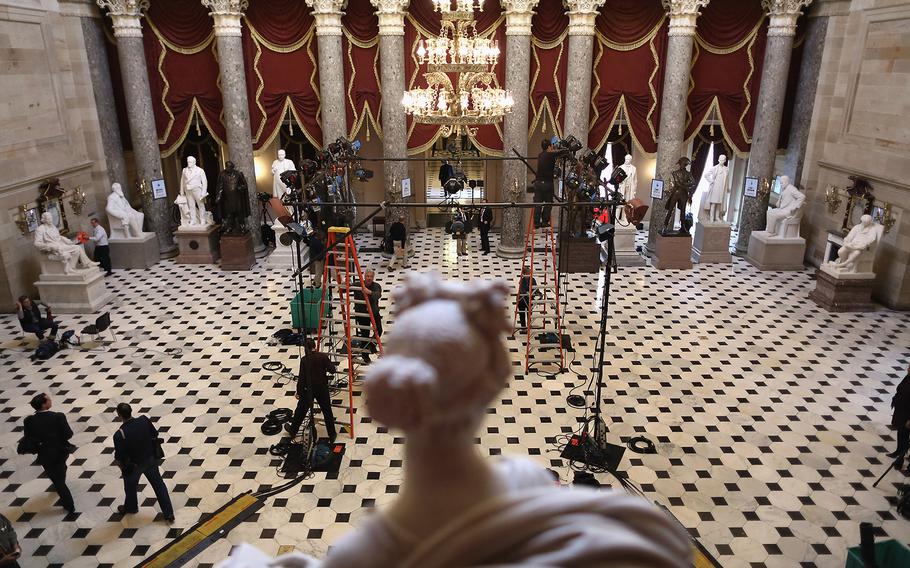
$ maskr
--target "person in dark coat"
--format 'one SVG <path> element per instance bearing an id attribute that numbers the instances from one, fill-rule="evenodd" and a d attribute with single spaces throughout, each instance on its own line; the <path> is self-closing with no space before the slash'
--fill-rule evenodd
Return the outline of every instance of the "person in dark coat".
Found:
<path id="1" fill-rule="evenodd" d="M 160 474 L 156 452 L 158 433 L 150 419 L 145 416 L 132 417 L 132 410 L 129 404 L 121 403 L 116 406 L 117 417 L 124 423 L 113 435 L 114 449 L 114 458 L 122 470 L 125 492 L 125 504 L 117 507 L 120 514 L 132 514 L 138 512 L 138 486 L 140 478 L 144 475 L 154 491 L 165 520 L 169 523 L 175 521 L 174 512 L 166 486 Z"/>
<path id="2" fill-rule="evenodd" d="M 893 458 L 896 458 L 896 469 L 900 469 L 903 465 L 904 456 L 910 447 L 910 367 L 908 367 L 907 374 L 900 383 L 897 388 L 891 403 L 893 410 L 892 425 L 896 430 L 897 446 L 895 451 L 888 455 Z"/>
<path id="3" fill-rule="evenodd" d="M 49 395 L 42 393 L 32 398 L 30 405 L 35 409 L 35 414 L 26 417 L 24 423 L 24 436 L 31 441 L 33 445 L 37 447 L 37 461 L 43 468 L 60 498 L 62 506 L 71 514 L 75 513 L 75 507 L 72 495 L 66 483 L 67 460 L 70 453 L 70 443 L 73 433 L 65 417 L 62 413 L 50 411 L 52 401 Z"/>
<path id="4" fill-rule="evenodd" d="M 323 414 L 328 437 L 333 442 L 336 437 L 336 431 L 329 389 L 329 375 L 335 371 L 336 366 L 326 354 L 316 350 L 316 342 L 312 339 L 307 339 L 305 347 L 305 356 L 301 359 L 295 395 L 298 401 L 292 421 L 284 427 L 291 434 L 296 435 L 304 418 L 309 411 L 315 398 Z"/>
<path id="5" fill-rule="evenodd" d="M 11 523 L 4 515 L 0 514 L 0 567 L 7 568 L 19 568 L 18 560 L 21 555 L 21 548 L 15 531 Z"/>
<path id="6" fill-rule="evenodd" d="M 375 321 L 377 337 L 381 338 L 383 332 L 381 315 L 379 303 L 382 293 L 382 287 L 375 279 L 375 271 L 366 269 L 363 273 L 363 283 L 355 281 L 352 287 L 354 299 L 358 301 L 354 308 L 356 324 L 361 327 L 352 328 L 352 334 L 364 337 L 373 335 L 370 330 L 372 321 Z M 371 352 L 376 352 L 376 342 L 357 340 L 355 347 L 367 349 Z M 370 363 L 370 353 L 363 353 L 362 358 L 365 363 Z M 369 304 L 369 310 L 367 303 L 363 303 L 365 295 Z M 371 322 L 370 313 L 373 317 Z"/>
<path id="7" fill-rule="evenodd" d="M 44 332 L 49 329 L 51 339 L 56 337 L 59 325 L 55 322 L 49 306 L 42 304 L 45 308 L 46 312 L 46 317 L 42 318 L 38 305 L 27 296 L 19 296 L 16 306 L 17 315 L 21 326 L 24 331 L 37 334 L 36 335 L 40 341 L 44 338 Z"/>
<path id="8" fill-rule="evenodd" d="M 249 199 L 249 192 L 247 182 L 243 173 L 236 169 L 233 162 L 227 161 L 225 170 L 220 173 L 217 184 L 216 200 L 222 221 L 222 232 L 228 234 L 247 234 L 247 219 L 251 213 Z"/>
<path id="9" fill-rule="evenodd" d="M 549 140 L 544 139 L 541 143 L 542 150 L 538 156 L 536 178 L 533 185 L 534 201 L 539 203 L 543 202 L 550 203 L 554 201 L 554 179 L 557 155 Z M 550 226 L 551 208 L 548 204 L 547 206 L 539 206 L 535 208 L 535 226 L 540 227 Z"/>
<path id="10" fill-rule="evenodd" d="M 396 264 L 401 264 L 402 268 L 408 268 L 407 253 L 407 234 L 406 217 L 402 214 L 391 226 L 389 232 L 388 237 L 392 242 L 396 244 L 393 255 L 388 265 L 391 270 Z"/>
<path id="11" fill-rule="evenodd" d="M 478 217 L 478 226 L 480 233 L 481 245 L 481 249 L 484 254 L 490 253 L 489 234 L 494 218 L 492 209 L 486 205 L 487 201 L 488 200 L 484 199 L 484 204 L 481 208 Z"/>
<path id="12" fill-rule="evenodd" d="M 529 323 L 528 318 L 528 313 L 533 288 L 537 285 L 536 281 L 531 275 L 530 270 L 526 268 L 520 278 L 517 302 L 519 321 L 520 327 L 526 330 Z"/>

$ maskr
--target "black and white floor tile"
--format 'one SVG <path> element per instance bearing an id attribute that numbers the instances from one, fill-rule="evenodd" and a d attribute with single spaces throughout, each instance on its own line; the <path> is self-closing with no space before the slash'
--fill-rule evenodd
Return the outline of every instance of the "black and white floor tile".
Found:
<path id="1" fill-rule="evenodd" d="M 693 271 L 658 271 L 650 267 L 623 268 L 613 277 L 603 405 L 612 443 L 642 434 L 657 443 L 657 455 L 626 453 L 621 467 L 648 498 L 667 507 L 724 566 L 843 566 L 847 548 L 858 543 L 859 522 L 871 521 L 883 535 L 910 543 L 910 523 L 894 511 L 896 490 L 906 476 L 894 471 L 875 489 L 871 484 L 889 466 L 884 454 L 894 448 L 888 402 L 910 359 L 910 320 L 903 314 L 883 310 L 865 314 L 829 314 L 807 299 L 812 272 L 759 272 L 739 258 L 730 265 L 697 266 Z M 28 361 L 36 339 L 22 335 L 14 315 L 0 317 L 0 510 L 14 523 L 24 550 L 22 566 L 131 566 L 240 492 L 259 490 L 283 481 L 266 449 L 278 439 L 260 433 L 261 418 L 273 407 L 293 407 L 293 385 L 261 367 L 272 360 L 296 369 L 297 348 L 267 345 L 267 337 L 290 324 L 289 302 L 294 293 L 288 270 L 270 270 L 259 264 L 250 272 L 225 273 L 214 266 L 187 266 L 165 261 L 147 271 L 118 271 L 107 281 L 118 297 L 111 310 L 116 341 L 109 347 L 70 349 L 41 364 Z M 337 479 L 321 474 L 270 500 L 265 507 L 194 561 L 206 567 L 226 556 L 233 545 L 247 541 L 274 555 L 282 545 L 319 555 L 373 509 L 393 499 L 402 480 L 401 439 L 370 422 L 358 395 L 355 438 L 339 435 L 348 451 Z M 524 338 L 510 340 L 516 373 L 478 435 L 485 453 L 532 456 L 571 482 L 572 472 L 559 455 L 558 439 L 578 429 L 583 412 L 565 404 L 569 391 L 588 394 L 598 325 L 599 275 L 570 274 L 565 328 L 577 351 L 568 354 L 569 370 L 558 375 L 524 371 Z M 178 513 L 174 527 L 162 523 L 151 489 L 143 484 L 140 513 L 123 519 L 115 510 L 122 499 L 122 484 L 112 460 L 113 406 L 122 400 L 154 418 L 165 438 L 165 478 Z M 76 431 L 69 480 L 80 515 L 66 517 L 36 463 L 14 451 L 31 395 L 47 390 Z M 433 269 L 455 279 L 501 276 L 516 282 L 521 262 L 476 252 L 457 258 L 454 243 L 436 229 L 415 233 L 411 269 Z M 378 252 L 360 255 L 388 292 L 400 281 L 403 271 L 388 271 Z M 63 328 L 78 330 L 93 320 L 88 316 L 62 316 Z M 386 329 L 394 325 L 389 293 L 383 299 Z M 361 247 L 376 247 L 375 238 L 359 237 Z M 605 473 L 598 476 L 603 484 L 618 485 Z"/>

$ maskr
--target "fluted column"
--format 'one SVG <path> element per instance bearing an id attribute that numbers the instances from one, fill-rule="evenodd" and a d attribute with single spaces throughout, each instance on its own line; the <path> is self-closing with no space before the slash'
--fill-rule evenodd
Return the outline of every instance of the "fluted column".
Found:
<path id="1" fill-rule="evenodd" d="M 214 22 L 224 113 L 228 159 L 234 163 L 236 168 L 244 174 L 251 188 L 249 195 L 251 216 L 250 224 L 254 247 L 257 251 L 263 249 L 259 227 L 261 223 L 261 208 L 256 198 L 255 183 L 255 174 L 247 92 L 241 35 L 241 19 L 243 12 L 248 6 L 248 0 L 202 0 L 202 4 L 209 9 Z"/>
<path id="2" fill-rule="evenodd" d="M 809 5 L 812 0 L 762 0 L 762 4 L 769 16 L 769 25 L 759 95 L 756 104 L 756 115 L 754 133 L 746 176 L 770 181 L 774 179 L 775 160 L 780 130 L 797 19 L 804 7 Z M 753 231 L 764 229 L 769 196 L 768 192 L 762 192 L 756 197 L 745 197 L 740 215 L 739 232 L 736 247 L 736 254 L 746 254 L 750 236 Z"/>
<path id="3" fill-rule="evenodd" d="M 506 39 L 505 62 L 506 70 L 505 89 L 514 94 L 514 105 L 510 113 L 506 114 L 503 120 L 503 141 L 505 156 L 511 156 L 513 147 L 522 155 L 528 155 L 528 112 L 529 98 L 531 19 L 538 0 L 500 0 L 506 14 Z M 526 211 L 518 208 L 506 208 L 503 213 L 502 230 L 496 255 L 506 258 L 520 258 L 524 253 L 524 244 L 522 226 Z M 527 184 L 526 166 L 518 160 L 503 161 L 501 184 L 503 198 L 507 197 L 517 184 L 520 189 L 515 195 L 522 195 Z"/>
<path id="4" fill-rule="evenodd" d="M 158 136 L 155 124 L 142 36 L 141 17 L 149 4 L 148 0 L 96 0 L 100 8 L 107 9 L 112 21 L 117 45 L 127 113 L 138 180 L 150 186 L 150 180 L 162 178 L 161 158 L 158 143 Z M 167 198 L 153 199 L 150 192 L 143 196 L 145 216 L 157 236 L 160 254 L 164 258 L 175 256 L 177 249 L 171 230 L 170 202 Z"/>
<path id="5" fill-rule="evenodd" d="M 595 31 L 595 21 L 598 11 L 606 0 L 567 0 L 566 4 L 569 9 L 568 46 L 568 79 L 567 83 L 565 115 L 563 135 L 573 135 L 583 143 L 587 143 L 591 102 L 591 84 L 593 61 L 593 46 Z"/>
<path id="6" fill-rule="evenodd" d="M 401 103 L 405 87 L 404 46 L 404 16 L 409 0 L 371 0 L 372 5 L 376 8 L 379 22 L 381 105 L 383 136 L 383 153 L 386 158 L 406 158 L 407 148 L 406 116 Z M 401 180 L 408 177 L 408 163 L 403 161 L 383 162 L 386 199 L 391 199 L 390 191 L 393 183 L 400 184 Z M 386 213 L 386 230 L 391 226 L 391 220 L 403 215 L 408 216 L 408 209 L 390 208 Z"/>
<path id="7" fill-rule="evenodd" d="M 347 135 L 344 92 L 344 84 L 342 44 L 341 10 L 346 0 L 306 0 L 308 6 L 312 8 L 316 23 L 316 32 L 318 47 L 318 54 L 322 128 L 324 145 Z"/>
<path id="8" fill-rule="evenodd" d="M 694 37 L 696 30 L 696 21 L 701 9 L 708 5 L 708 0 L 662 0 L 670 18 L 668 45 L 665 63 L 660 125 L 658 136 L 656 175 L 658 179 L 669 180 L 672 169 L 685 150 L 683 142 L 686 123 L 686 101 L 688 92 Z M 656 237 L 666 213 L 664 206 L 666 198 L 653 199 L 650 208 L 650 218 L 647 248 L 653 252 Z"/>

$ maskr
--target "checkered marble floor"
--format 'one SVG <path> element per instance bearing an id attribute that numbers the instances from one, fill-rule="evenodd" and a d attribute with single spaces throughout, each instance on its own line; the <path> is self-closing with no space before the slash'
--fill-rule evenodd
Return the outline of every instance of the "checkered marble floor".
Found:
<path id="1" fill-rule="evenodd" d="M 648 498 L 667 507 L 724 566 L 843 566 L 847 547 L 858 543 L 858 523 L 869 520 L 880 533 L 910 543 L 910 523 L 895 514 L 895 494 L 905 475 L 893 471 L 875 490 L 870 486 L 889 463 L 883 454 L 894 449 L 888 402 L 910 359 L 910 319 L 886 310 L 865 314 L 829 314 L 807 299 L 813 273 L 761 273 L 737 258 L 731 266 L 698 266 L 692 271 L 658 271 L 650 267 L 623 268 L 613 277 L 603 405 L 612 443 L 642 434 L 657 443 L 657 455 L 625 454 L 621 467 Z M 35 338 L 24 338 L 13 315 L 0 316 L 0 424 L 0 510 L 14 523 L 24 549 L 23 566 L 131 566 L 237 494 L 280 484 L 279 461 L 266 451 L 278 439 L 259 432 L 264 414 L 278 406 L 293 407 L 293 385 L 261 367 L 272 360 L 296 369 L 297 348 L 266 345 L 266 337 L 290 324 L 288 303 L 294 292 L 288 270 L 269 270 L 258 264 L 251 272 L 224 273 L 214 266 L 188 266 L 166 261 L 147 271 L 117 271 L 108 281 L 118 297 L 111 310 L 117 341 L 108 349 L 71 349 L 42 364 L 27 360 Z M 356 438 L 339 435 L 348 452 L 337 479 L 321 473 L 279 496 L 193 561 L 206 567 L 227 555 L 234 544 L 247 541 L 274 555 L 282 545 L 317 554 L 397 494 L 402 478 L 402 439 L 372 423 L 357 395 Z M 583 412 L 565 404 L 569 391 L 588 394 L 598 321 L 598 275 L 569 275 L 566 326 L 576 352 L 568 354 L 569 370 L 559 375 L 523 371 L 523 338 L 510 340 L 515 374 L 478 436 L 485 453 L 532 456 L 571 482 L 572 472 L 559 455 L 559 440 L 578 428 Z M 124 491 L 112 459 L 113 407 L 122 400 L 154 418 L 165 439 L 165 478 L 177 511 L 173 528 L 162 523 L 150 487 L 142 485 L 139 514 L 124 518 L 115 512 Z M 68 477 L 80 515 L 66 518 L 38 465 L 14 452 L 30 396 L 48 390 L 77 433 Z M 457 258 L 454 243 L 436 229 L 416 233 L 412 269 L 436 269 L 449 278 L 503 277 L 516 281 L 521 261 L 478 254 L 475 234 L 470 256 Z M 377 268 L 379 282 L 389 291 L 404 273 L 387 271 L 378 253 L 361 253 L 362 264 Z M 93 317 L 62 316 L 63 329 L 81 329 Z M 387 329 L 394 325 L 389 294 L 382 299 Z M 376 240 L 363 235 L 359 246 L 376 247 Z M 619 485 L 609 474 L 601 474 L 601 483 Z"/>

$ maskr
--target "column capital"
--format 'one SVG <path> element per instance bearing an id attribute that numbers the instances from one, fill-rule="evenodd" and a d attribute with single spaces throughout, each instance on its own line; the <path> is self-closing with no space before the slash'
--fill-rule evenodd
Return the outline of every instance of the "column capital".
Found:
<path id="1" fill-rule="evenodd" d="M 801 14 L 803 8 L 811 4 L 812 0 L 762 0 L 762 6 L 767 12 L 769 16 L 769 23 L 768 36 L 795 36 L 797 19 Z"/>
<path id="2" fill-rule="evenodd" d="M 376 9 L 379 22 L 379 36 L 391 35 L 404 36 L 404 16 L 409 0 L 369 0 Z"/>
<path id="3" fill-rule="evenodd" d="M 534 12 L 539 0 L 500 0 L 501 4 L 504 9 L 506 17 L 506 35 L 531 35 L 531 23 Z"/>
<path id="4" fill-rule="evenodd" d="M 669 32 L 669 36 L 694 36 L 696 31 L 696 22 L 697 18 L 700 14 L 701 9 L 708 5 L 709 0 L 662 0 L 663 6 L 667 10 L 670 17 Z"/>
<path id="5" fill-rule="evenodd" d="M 143 14 L 149 7 L 149 0 L 97 0 L 98 7 L 107 10 L 112 19 L 115 37 L 142 37 L 141 25 L 140 21 Z"/>
<path id="6" fill-rule="evenodd" d="M 343 14 L 341 10 L 346 6 L 346 0 L 305 0 L 307 5 L 312 9 L 316 24 L 316 30 L 315 32 L 317 36 L 342 36 L 342 31 L 341 18 Z"/>
<path id="7" fill-rule="evenodd" d="M 232 36 L 239 37 L 241 34 L 241 18 L 244 12 L 248 7 L 248 0 L 201 0 L 202 5 L 210 10 L 210 14 L 214 20 L 214 30 L 216 36 Z"/>
<path id="8" fill-rule="evenodd" d="M 569 35 L 581 35 L 586 36 L 595 34 L 595 21 L 600 8 L 604 5 L 606 0 L 564 0 L 564 5 L 568 10 L 569 21 L 568 32 Z"/>

